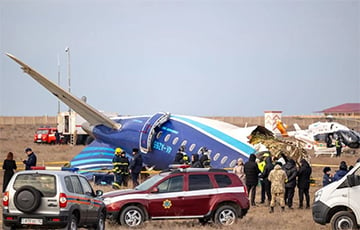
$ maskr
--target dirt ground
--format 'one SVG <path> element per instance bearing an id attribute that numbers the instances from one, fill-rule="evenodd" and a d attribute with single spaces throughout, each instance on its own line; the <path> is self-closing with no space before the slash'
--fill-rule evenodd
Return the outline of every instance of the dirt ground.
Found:
<path id="1" fill-rule="evenodd" d="M 27 157 L 23 150 L 28 147 L 32 148 L 38 158 L 38 165 L 49 165 L 49 162 L 55 162 L 58 166 L 70 160 L 81 151 L 84 146 L 58 145 L 50 145 L 33 143 L 33 135 L 37 127 L 33 125 L 0 125 L 0 154 L 4 160 L 9 151 L 13 152 L 20 171 L 23 167 L 21 161 Z M 286 209 L 285 212 L 281 212 L 279 207 L 275 207 L 275 213 L 270 214 L 268 206 L 261 204 L 251 208 L 246 216 L 242 219 L 238 221 L 237 225 L 226 229 L 281 229 L 285 230 L 289 229 L 330 229 L 330 226 L 322 226 L 315 223 L 312 218 L 311 209 L 295 209 L 298 205 L 298 197 L 296 188 L 295 193 L 293 210 Z M 344 154 L 339 158 L 333 158 L 329 156 L 323 156 L 315 157 L 312 151 L 310 152 L 313 171 L 312 175 L 316 180 L 316 184 L 310 188 L 311 200 L 313 200 L 315 191 L 321 188 L 322 168 L 325 166 L 331 166 L 333 172 L 337 169 L 339 164 L 342 160 L 346 161 L 348 165 L 353 165 L 360 156 L 360 152 L 358 150 L 353 153 L 348 154 Z M 202 226 L 196 221 L 192 220 L 180 221 L 157 221 L 147 222 L 143 228 L 147 229 L 215 229 L 215 226 Z M 106 192 L 112 190 L 110 186 L 94 186 L 95 189 L 100 189 Z M 119 226 L 114 226 L 107 223 L 106 229 L 124 229 Z M 259 192 L 261 187 L 257 187 L 257 192 L 256 201 L 259 202 L 260 198 Z M 2 171 L 0 177 L 0 184 L 2 188 Z"/>

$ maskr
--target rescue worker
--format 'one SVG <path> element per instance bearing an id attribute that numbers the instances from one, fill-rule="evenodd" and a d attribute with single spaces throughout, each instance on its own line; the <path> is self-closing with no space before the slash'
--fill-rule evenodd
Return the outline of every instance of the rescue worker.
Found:
<path id="1" fill-rule="evenodd" d="M 336 152 L 336 157 L 340 157 L 342 150 L 342 145 L 340 137 L 338 137 L 335 142 Z"/>
<path id="2" fill-rule="evenodd" d="M 182 157 L 182 161 L 181 159 L 182 164 L 190 164 L 191 163 L 189 158 L 187 154 L 185 152 L 181 153 L 183 154 Z"/>
<path id="3" fill-rule="evenodd" d="M 283 212 L 285 209 L 285 203 L 284 196 L 285 188 L 285 184 L 287 180 L 287 176 L 285 172 L 282 168 L 281 166 L 281 162 L 276 162 L 276 163 L 273 170 L 269 173 L 268 179 L 271 183 L 271 198 L 270 209 L 270 213 L 273 213 L 277 198 L 279 199 L 280 205 Z"/>
<path id="4" fill-rule="evenodd" d="M 263 182 L 264 186 L 265 194 L 267 197 L 268 201 L 267 205 L 269 205 L 271 201 L 271 183 L 268 179 L 269 173 L 273 170 L 274 166 L 272 160 L 272 159 L 269 153 L 265 153 L 264 156 L 266 156 L 265 160 L 266 164 L 263 172 L 262 175 Z M 265 202 L 265 199 L 264 200 Z"/>
<path id="5" fill-rule="evenodd" d="M 115 151 L 115 155 L 112 160 L 113 168 L 112 172 L 115 174 L 115 181 L 113 184 L 113 188 L 120 189 L 121 187 L 121 185 L 127 186 L 129 171 L 128 166 L 129 168 L 129 161 L 125 154 L 125 151 L 120 148 L 116 148 Z"/>
<path id="6" fill-rule="evenodd" d="M 189 160 L 185 152 L 185 146 L 183 145 L 181 145 L 179 149 L 178 150 L 178 151 L 175 156 L 174 163 L 175 164 L 184 164 L 186 160 L 189 161 Z"/>
<path id="7" fill-rule="evenodd" d="M 208 168 L 212 167 L 210 165 L 211 161 L 208 155 L 209 155 L 209 152 L 207 148 L 205 147 L 201 147 L 200 150 L 201 155 L 200 160 L 201 165 L 202 163 L 203 168 Z"/>
<path id="8" fill-rule="evenodd" d="M 265 186 L 263 178 L 263 174 L 266 164 L 265 160 L 268 155 L 270 154 L 266 153 L 261 157 L 261 159 L 257 164 L 260 171 L 259 182 L 260 180 L 261 192 L 261 204 L 265 203 Z"/>

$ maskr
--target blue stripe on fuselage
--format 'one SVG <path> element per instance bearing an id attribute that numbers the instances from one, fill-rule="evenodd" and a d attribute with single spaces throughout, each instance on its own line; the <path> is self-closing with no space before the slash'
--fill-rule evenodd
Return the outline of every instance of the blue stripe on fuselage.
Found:
<path id="1" fill-rule="evenodd" d="M 73 161 L 76 160 L 83 158 L 87 158 L 97 156 L 97 157 L 103 155 L 113 156 L 114 154 L 114 149 L 110 148 L 98 147 L 86 147 L 86 148 L 82 150 L 80 154 L 79 154 L 73 158 Z"/>
<path id="2" fill-rule="evenodd" d="M 250 146 L 226 134 L 218 130 L 206 125 L 188 118 L 176 116 L 170 116 L 172 117 L 186 122 L 189 123 L 194 126 L 201 129 L 210 134 L 220 139 L 226 143 L 248 154 L 252 154 L 255 150 Z"/>

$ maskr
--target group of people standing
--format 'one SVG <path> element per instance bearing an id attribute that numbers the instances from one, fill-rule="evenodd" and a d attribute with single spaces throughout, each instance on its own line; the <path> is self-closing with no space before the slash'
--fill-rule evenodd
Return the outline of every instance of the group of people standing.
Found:
<path id="1" fill-rule="evenodd" d="M 185 151 L 185 147 L 183 144 L 178 150 L 178 151 L 175 156 L 174 162 L 172 163 L 177 164 L 187 164 L 194 168 L 210 168 L 210 164 L 211 162 L 209 156 L 209 150 L 205 147 L 201 147 L 199 150 L 200 154 L 196 153 L 192 154 L 191 157 L 191 162 L 186 152 Z"/>
<path id="2" fill-rule="evenodd" d="M 338 169 L 333 175 L 331 172 L 331 168 L 329 167 L 328 166 L 323 168 L 323 178 L 322 182 L 323 186 L 325 186 L 335 181 L 337 181 L 339 180 L 347 174 L 353 167 L 354 166 L 348 166 L 346 162 L 345 161 L 341 161 Z M 359 159 L 355 162 L 360 162 L 360 157 Z"/>
<path id="3" fill-rule="evenodd" d="M 132 182 L 134 189 L 138 184 L 139 186 L 139 176 L 143 166 L 143 162 L 141 154 L 139 154 L 139 149 L 135 148 L 132 149 L 133 158 L 130 162 L 127 156 L 126 158 L 126 153 L 123 149 L 119 148 L 115 148 L 115 154 L 112 161 L 113 167 L 112 173 L 113 172 L 115 176 L 115 180 L 113 184 L 113 188 L 118 189 L 120 189 L 122 185 L 126 187 L 128 186 L 129 175 L 131 176 Z"/>
<path id="4" fill-rule="evenodd" d="M 274 212 L 274 208 L 277 200 L 278 200 L 283 211 L 287 205 L 289 209 L 293 209 L 293 200 L 296 186 L 298 187 L 299 203 L 299 208 L 303 208 L 304 196 L 306 201 L 305 208 L 310 208 L 310 197 L 309 192 L 312 169 L 308 162 L 304 159 L 301 160 L 299 167 L 296 166 L 296 162 L 292 159 L 290 159 L 283 154 L 281 154 L 281 159 L 272 156 L 267 152 L 262 155 L 260 159 L 257 159 L 255 154 L 251 154 L 248 161 L 245 164 L 242 159 L 238 159 L 238 164 L 234 167 L 233 172 L 238 175 L 242 182 L 246 185 L 250 198 L 250 203 L 252 206 L 256 206 L 255 199 L 257 187 L 259 183 L 261 187 L 261 203 L 265 203 L 267 197 L 270 207 L 270 213 Z"/>
<path id="5" fill-rule="evenodd" d="M 10 180 L 14 174 L 17 168 L 16 161 L 14 160 L 14 156 L 13 152 L 8 152 L 7 156 L 3 163 L 4 174 L 3 179 L 3 192 L 5 192 L 7 186 Z M 33 152 L 31 148 L 27 148 L 26 147 L 25 152 L 28 158 L 23 160 L 23 164 L 25 165 L 25 170 L 31 170 L 31 167 L 36 166 L 37 160 L 36 154 Z"/>

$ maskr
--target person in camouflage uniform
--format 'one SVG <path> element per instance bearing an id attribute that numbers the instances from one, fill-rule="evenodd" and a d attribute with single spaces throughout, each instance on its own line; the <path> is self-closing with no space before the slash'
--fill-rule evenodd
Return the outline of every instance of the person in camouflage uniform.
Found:
<path id="1" fill-rule="evenodd" d="M 271 183 L 271 198 L 270 209 L 270 213 L 273 213 L 277 198 L 279 199 L 282 211 L 284 211 L 285 207 L 284 193 L 285 191 L 285 184 L 287 180 L 287 176 L 285 172 L 282 168 L 280 162 L 276 162 L 274 169 L 269 173 L 268 179 Z"/>

